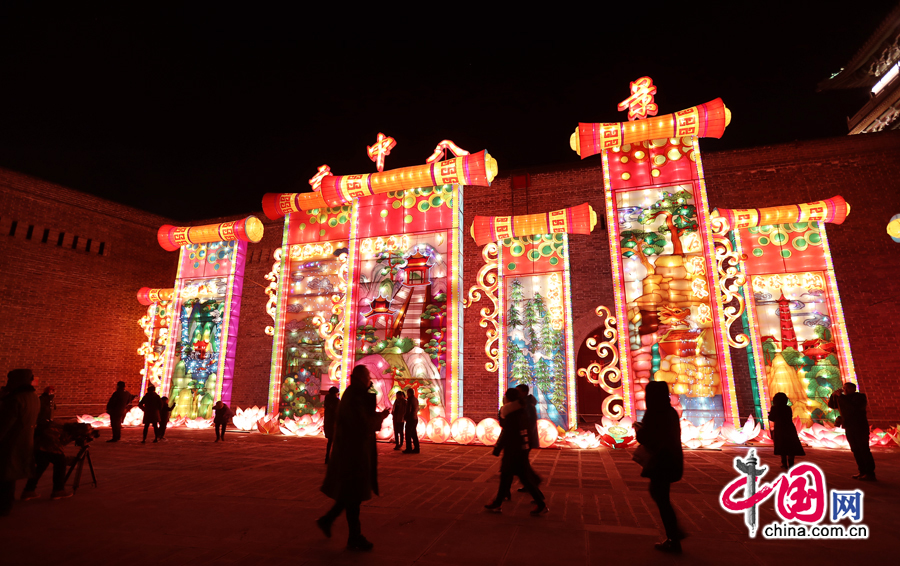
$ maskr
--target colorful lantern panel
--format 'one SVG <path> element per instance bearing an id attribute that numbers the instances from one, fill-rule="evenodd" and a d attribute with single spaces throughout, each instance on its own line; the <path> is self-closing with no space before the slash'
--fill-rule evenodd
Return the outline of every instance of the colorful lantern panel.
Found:
<path id="1" fill-rule="evenodd" d="M 172 322 L 166 347 L 162 389 L 175 404 L 172 416 L 192 419 L 205 419 L 211 417 L 213 404 L 219 400 L 230 403 L 240 304 L 243 287 L 243 275 L 247 244 L 245 239 L 186 244 L 181 247 L 175 289 L 175 299 L 171 309 Z"/>

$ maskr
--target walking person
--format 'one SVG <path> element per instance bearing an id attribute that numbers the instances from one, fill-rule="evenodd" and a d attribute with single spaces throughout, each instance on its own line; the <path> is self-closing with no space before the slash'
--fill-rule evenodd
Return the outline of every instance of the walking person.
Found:
<path id="1" fill-rule="evenodd" d="M 542 482 L 542 478 L 535 472 L 530 463 L 530 450 L 540 448 L 540 444 L 537 425 L 537 413 L 536 408 L 537 402 L 534 396 L 529 393 L 529 385 L 521 383 L 515 387 L 520 393 L 520 401 L 526 416 L 526 422 L 528 430 L 529 443 L 525 453 L 525 462 L 530 479 L 533 484 L 538 485 Z M 525 492 L 528 490 L 523 486 L 518 489 L 519 492 Z"/>
<path id="2" fill-rule="evenodd" d="M 635 452 L 635 460 L 644 456 L 642 476 L 650 479 L 649 492 L 657 506 L 666 532 L 666 540 L 655 545 L 656 549 L 664 552 L 681 553 L 681 541 L 686 535 L 679 527 L 675 511 L 670 500 L 670 484 L 681 480 L 683 473 L 683 454 L 680 435 L 680 426 L 678 414 L 671 405 L 667 382 L 651 381 L 645 387 L 647 408 L 642 421 L 638 423 L 636 437 L 641 446 Z"/>
<path id="3" fill-rule="evenodd" d="M 214 406 L 214 423 L 216 435 L 216 442 L 220 441 L 224 442 L 225 438 L 224 438 L 228 422 L 232 414 L 228 406 L 220 400 Z"/>
<path id="4" fill-rule="evenodd" d="M 106 411 L 110 417 L 110 422 L 112 430 L 112 438 L 106 442 L 117 442 L 121 439 L 122 423 L 129 406 L 135 396 L 126 390 L 124 380 L 117 382 L 117 388 L 110 398 L 106 406 Z"/>
<path id="5" fill-rule="evenodd" d="M 851 382 L 845 382 L 843 387 L 832 394 L 828 402 L 829 407 L 840 411 L 846 437 L 858 467 L 858 473 L 851 478 L 866 481 L 876 481 L 875 468 L 875 462 L 869 446 L 869 425 L 867 417 L 867 396 L 857 391 L 857 385 Z"/>
<path id="6" fill-rule="evenodd" d="M 402 453 L 406 454 L 413 453 L 417 454 L 420 452 L 417 428 L 418 422 L 418 415 L 419 407 L 415 392 L 411 387 L 407 391 L 407 404 L 405 418 L 406 449 Z"/>
<path id="7" fill-rule="evenodd" d="M 775 394 L 772 400 L 772 407 L 768 416 L 770 427 L 774 427 L 772 434 L 772 438 L 774 445 L 774 454 L 781 456 L 781 468 L 788 469 L 794 467 L 795 457 L 806 455 L 793 422 L 792 410 L 788 404 L 789 399 L 785 393 L 781 392 Z"/>
<path id="8" fill-rule="evenodd" d="M 17 369 L 9 372 L 6 387 L 6 393 L 0 402 L 0 516 L 6 516 L 10 514 L 14 498 L 16 481 L 28 477 L 32 467 L 34 458 L 34 435 L 40 407 L 40 402 L 32 384 L 34 377 L 31 369 Z"/>
<path id="9" fill-rule="evenodd" d="M 325 462 L 326 466 L 329 462 L 329 459 L 334 439 L 334 434 L 336 414 L 340 399 L 338 396 L 339 389 L 333 386 L 329 390 L 324 400 L 323 431 L 327 441 L 326 447 Z"/>
<path id="10" fill-rule="evenodd" d="M 394 404 L 392 408 L 393 426 L 395 441 L 395 446 L 394 450 L 401 450 L 404 443 L 404 424 L 407 408 L 406 396 L 402 390 L 396 393 Z"/>
<path id="11" fill-rule="evenodd" d="M 360 506 L 362 502 L 371 499 L 373 492 L 378 496 L 376 434 L 389 411 L 376 412 L 376 394 L 369 392 L 371 380 L 368 368 L 359 364 L 353 370 L 350 377 L 350 383 L 338 405 L 334 433 L 335 439 L 332 456 L 320 491 L 335 501 L 331 509 L 316 521 L 317 525 L 329 539 L 333 523 L 341 513 L 345 512 L 349 530 L 347 549 L 367 552 L 374 547 L 361 533 Z"/>
<path id="12" fill-rule="evenodd" d="M 158 440 L 165 440 L 165 434 L 170 418 L 171 413 L 174 409 L 174 403 L 170 408 L 169 404 L 169 400 L 167 396 L 163 396 L 160 400 L 160 414 Z"/>
<path id="13" fill-rule="evenodd" d="M 161 400 L 155 390 L 155 386 L 151 384 L 147 388 L 147 392 L 140 401 L 138 406 L 143 412 L 143 437 L 141 443 L 146 443 L 147 436 L 149 427 L 152 426 L 154 431 L 154 438 L 153 442 L 157 443 L 159 439 L 159 428 Z"/>
<path id="14" fill-rule="evenodd" d="M 493 450 L 493 456 L 499 456 L 502 452 L 500 484 L 494 501 L 484 506 L 491 511 L 500 512 L 503 500 L 508 497 L 514 476 L 518 476 L 526 491 L 530 493 L 536 506 L 530 513 L 535 516 L 547 513 L 549 509 L 545 502 L 544 496 L 538 487 L 532 481 L 530 469 L 527 459 L 527 451 L 529 446 L 528 427 L 528 418 L 522 404 L 519 389 L 509 388 L 504 396 L 504 403 L 500 411 L 500 422 L 502 430 Z"/>

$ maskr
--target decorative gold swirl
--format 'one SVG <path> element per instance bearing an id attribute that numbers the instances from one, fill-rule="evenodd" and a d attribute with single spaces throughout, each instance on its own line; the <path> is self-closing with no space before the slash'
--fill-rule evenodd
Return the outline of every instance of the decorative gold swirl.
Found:
<path id="1" fill-rule="evenodd" d="M 480 310 L 481 319 L 479 323 L 482 328 L 487 328 L 485 348 L 485 352 L 489 360 L 484 367 L 491 372 L 497 372 L 499 368 L 499 329 L 499 300 L 498 296 L 499 280 L 499 248 L 496 242 L 486 244 L 482 251 L 485 264 L 479 271 L 476 280 L 476 284 L 469 289 L 468 299 L 463 298 L 463 306 L 467 308 L 482 299 L 482 291 L 492 304 L 484 307 Z M 494 327 L 489 329 L 489 325 Z"/>
<path id="2" fill-rule="evenodd" d="M 282 248 L 278 248 L 274 251 L 273 256 L 276 260 L 271 271 L 265 277 L 270 283 L 265 291 L 269 298 L 266 305 L 266 312 L 271 316 L 273 323 L 276 321 L 277 305 L 278 274 L 280 269 L 282 257 Z M 269 336 L 274 336 L 274 326 L 266 326 L 264 333 Z"/>
<path id="3" fill-rule="evenodd" d="M 711 221 L 717 268 L 719 279 L 718 287 L 722 297 L 723 313 L 725 318 L 726 332 L 726 338 L 729 346 L 736 348 L 746 348 L 750 343 L 749 337 L 744 332 L 732 337 L 731 328 L 735 321 L 742 316 L 745 308 L 744 296 L 739 289 L 746 284 L 746 274 L 739 270 L 739 263 L 743 258 L 733 249 L 731 241 L 727 235 L 728 225 L 724 218 L 714 217 Z"/>
<path id="4" fill-rule="evenodd" d="M 587 367 L 578 369 L 577 374 L 610 394 L 604 399 L 602 406 L 603 415 L 615 419 L 621 418 L 624 414 L 622 391 L 622 379 L 621 372 L 618 366 L 619 354 L 617 345 L 618 333 L 616 328 L 617 322 L 615 318 L 607 307 L 600 305 L 595 310 L 596 314 L 603 319 L 604 328 L 601 334 L 604 340 L 599 342 L 593 335 L 585 341 L 588 348 L 597 352 L 597 361 L 591 362 Z"/>
<path id="5" fill-rule="evenodd" d="M 330 378 L 335 381 L 339 380 L 342 364 L 344 317 L 344 299 L 348 286 L 347 281 L 348 267 L 348 253 L 343 253 L 338 256 L 338 260 L 341 264 L 338 270 L 338 276 L 339 280 L 338 287 L 339 292 L 330 296 L 333 304 L 332 311 L 333 316 L 327 319 L 316 316 L 312 322 L 317 325 L 317 333 L 325 340 L 324 347 L 330 359 L 329 372 Z M 330 321 L 334 319 L 334 324 Z"/>

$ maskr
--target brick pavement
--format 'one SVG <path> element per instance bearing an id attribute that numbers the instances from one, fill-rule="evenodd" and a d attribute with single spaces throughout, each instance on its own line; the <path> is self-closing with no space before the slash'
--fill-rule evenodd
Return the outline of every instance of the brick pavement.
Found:
<path id="1" fill-rule="evenodd" d="M 317 491 L 324 473 L 324 440 L 232 433 L 225 444 L 212 443 L 213 431 L 170 430 L 167 443 L 139 445 L 137 429 L 125 429 L 124 441 L 115 445 L 97 442 L 91 446 L 100 487 L 83 486 L 71 500 L 49 501 L 50 474 L 41 479 L 39 500 L 17 503 L 10 518 L 0 518 L 0 553 L 4 565 L 33 564 L 160 564 L 223 565 L 424 564 L 476 566 L 502 564 L 606 564 L 610 563 L 775 564 L 800 558 L 805 562 L 887 564 L 899 541 L 895 531 L 900 449 L 879 449 L 876 454 L 880 483 L 865 485 L 865 521 L 872 531 L 868 541 L 770 541 L 748 538 L 741 516 L 723 513 L 716 500 L 721 488 L 735 475 L 730 462 L 746 448 L 685 452 L 685 479 L 673 486 L 673 501 L 685 529 L 690 533 L 680 558 L 654 552 L 652 544 L 661 538 L 661 525 L 643 479 L 627 452 L 600 450 L 540 450 L 533 458 L 534 467 L 544 476 L 550 514 L 531 518 L 528 497 L 516 493 L 500 515 L 483 512 L 482 505 L 491 499 L 497 487 L 499 462 L 485 447 L 423 444 L 422 455 L 403 455 L 379 444 L 381 496 L 363 505 L 363 533 L 377 545 L 370 555 L 345 552 L 346 523 L 340 519 L 330 540 L 324 538 L 311 522 L 329 507 L 330 501 Z M 860 485 L 849 478 L 854 469 L 850 453 L 809 449 L 807 458 L 826 469 L 828 487 L 851 488 Z M 761 507 L 761 524 L 776 520 L 771 502 Z M 759 448 L 764 463 L 778 467 L 771 448 Z"/>

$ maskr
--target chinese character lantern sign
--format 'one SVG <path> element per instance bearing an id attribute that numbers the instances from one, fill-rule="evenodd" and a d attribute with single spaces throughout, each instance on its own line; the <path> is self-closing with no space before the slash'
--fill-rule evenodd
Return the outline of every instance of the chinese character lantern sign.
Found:
<path id="1" fill-rule="evenodd" d="M 706 135 L 720 137 L 731 116 L 720 99 L 676 113 L 650 119 L 658 111 L 652 97 L 656 90 L 648 76 L 631 83 L 631 95 L 618 106 L 629 111 L 630 123 L 582 124 L 572 137 L 572 147 L 583 157 L 600 153 L 603 167 L 608 224 L 616 302 L 616 319 L 629 322 L 627 329 L 622 326 L 619 339 L 626 413 L 640 416 L 645 409 L 644 388 L 650 380 L 667 381 L 676 411 L 699 426 L 712 418 L 718 424 L 737 421 L 737 408 L 725 324 L 718 290 L 718 274 L 714 254 L 703 171 L 697 138 Z"/>
<path id="2" fill-rule="evenodd" d="M 161 392 L 175 403 L 174 415 L 190 418 L 210 418 L 213 404 L 219 400 L 230 402 L 247 242 L 259 242 L 263 235 L 263 224 L 251 215 L 243 220 L 203 226 L 185 227 L 162 226 L 157 235 L 162 248 L 172 251 L 180 250 L 168 338 L 166 346 Z"/>

